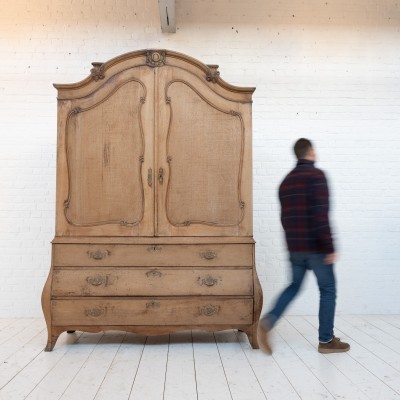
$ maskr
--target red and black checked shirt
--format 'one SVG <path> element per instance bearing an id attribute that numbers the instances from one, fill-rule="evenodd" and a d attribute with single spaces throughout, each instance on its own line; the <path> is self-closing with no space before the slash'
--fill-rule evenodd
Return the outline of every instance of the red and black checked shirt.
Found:
<path id="1" fill-rule="evenodd" d="M 279 197 L 281 205 L 281 221 L 285 232 L 287 244 L 289 252 L 308 252 L 329 254 L 334 252 L 334 248 L 329 221 L 329 194 L 327 182 L 324 173 L 320 170 L 314 167 L 314 162 L 308 160 L 300 159 L 296 166 L 284 179 L 279 188 Z"/>

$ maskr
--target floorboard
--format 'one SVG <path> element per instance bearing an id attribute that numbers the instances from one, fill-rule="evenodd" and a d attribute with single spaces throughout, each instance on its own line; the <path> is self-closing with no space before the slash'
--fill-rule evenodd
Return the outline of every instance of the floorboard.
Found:
<path id="1" fill-rule="evenodd" d="M 168 353 L 167 368 L 165 382 L 165 390 L 163 399 L 166 400 L 185 399 L 190 400 L 197 400 L 197 389 L 196 376 L 192 335 L 191 331 L 170 334 L 169 350 Z"/>
<path id="2" fill-rule="evenodd" d="M 164 399 L 166 369 L 169 344 L 169 335 L 161 335 L 163 336 L 148 337 L 143 352 L 137 372 L 134 379 L 132 389 L 129 400 L 158 399 Z"/>
<path id="3" fill-rule="evenodd" d="M 44 319 L 0 319 L 0 400 L 176 400 L 339 400 L 400 400 L 400 315 L 340 315 L 335 320 L 335 334 L 351 344 L 350 352 L 338 354 L 318 354 L 318 318 L 314 316 L 285 316 L 269 334 L 274 355 L 269 356 L 251 348 L 247 336 L 242 332 L 231 330 L 213 333 L 194 330 L 152 337 L 114 331 L 96 333 L 76 332 L 72 334 L 63 333 L 52 352 L 44 352 L 47 336 Z"/>

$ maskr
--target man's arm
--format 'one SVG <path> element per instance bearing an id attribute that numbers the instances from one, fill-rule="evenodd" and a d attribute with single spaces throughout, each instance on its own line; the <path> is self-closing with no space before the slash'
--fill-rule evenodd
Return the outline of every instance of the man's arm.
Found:
<path id="1" fill-rule="evenodd" d="M 311 210 L 315 234 L 318 246 L 322 252 L 328 255 L 326 264 L 332 263 L 335 258 L 333 241 L 331 231 L 329 220 L 329 193 L 327 181 L 323 172 L 317 169 L 318 172 L 313 179 L 312 188 Z"/>

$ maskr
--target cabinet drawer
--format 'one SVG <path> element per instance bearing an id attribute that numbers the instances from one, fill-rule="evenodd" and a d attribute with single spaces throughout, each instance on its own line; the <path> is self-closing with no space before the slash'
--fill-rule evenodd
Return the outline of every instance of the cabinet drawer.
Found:
<path id="1" fill-rule="evenodd" d="M 216 268 L 139 268 L 111 268 L 107 267 L 99 268 L 92 268 L 67 268 L 55 269 L 53 276 L 52 289 L 52 295 L 57 297 L 70 296 L 127 296 L 190 295 L 253 295 L 253 282 L 252 269 Z"/>
<path id="2" fill-rule="evenodd" d="M 58 267 L 65 266 L 178 266 L 252 266 L 253 262 L 253 244 L 213 244 L 207 245 L 203 244 L 193 245 L 165 245 L 161 244 L 153 245 L 126 245 L 98 244 L 94 245 L 82 244 L 56 244 L 54 247 L 54 254 L 53 265 Z"/>
<path id="3" fill-rule="evenodd" d="M 232 324 L 251 324 L 253 315 L 253 300 L 249 298 L 223 299 L 216 297 L 195 297 L 184 299 L 162 298 L 147 298 L 107 299 L 91 299 L 55 300 L 51 301 L 53 324 L 59 326 L 70 325 L 206 325 L 211 324 L 215 325 Z"/>

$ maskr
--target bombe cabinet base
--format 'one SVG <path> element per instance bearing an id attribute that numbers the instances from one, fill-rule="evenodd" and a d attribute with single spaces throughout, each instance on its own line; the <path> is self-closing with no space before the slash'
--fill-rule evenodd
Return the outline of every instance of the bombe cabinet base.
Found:
<path id="1" fill-rule="evenodd" d="M 250 343 L 253 349 L 258 349 L 257 336 L 256 334 L 257 324 L 249 326 L 233 326 L 227 325 L 218 327 L 218 329 L 214 326 L 159 326 L 155 327 L 145 326 L 82 326 L 74 327 L 74 331 L 70 328 L 54 326 L 52 327 L 47 344 L 44 350 L 46 352 L 51 352 L 54 348 L 59 337 L 63 332 L 74 333 L 80 331 L 94 333 L 111 330 L 116 331 L 124 331 L 147 336 L 153 336 L 173 333 L 175 332 L 191 330 L 201 330 L 211 332 L 216 332 L 231 329 L 236 329 L 247 334 Z"/>
<path id="2" fill-rule="evenodd" d="M 42 303 L 48 329 L 48 340 L 46 351 L 52 350 L 60 334 L 65 331 L 77 331 L 96 332 L 108 330 L 118 330 L 147 335 L 156 335 L 185 330 L 196 330 L 219 331 L 229 329 L 237 329 L 247 333 L 252 346 L 257 349 L 256 326 L 261 312 L 262 294 L 254 264 L 254 240 L 250 238 L 187 238 L 183 239 L 171 238 L 80 238 L 54 238 L 53 243 L 53 264 L 43 292 Z"/>

